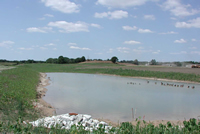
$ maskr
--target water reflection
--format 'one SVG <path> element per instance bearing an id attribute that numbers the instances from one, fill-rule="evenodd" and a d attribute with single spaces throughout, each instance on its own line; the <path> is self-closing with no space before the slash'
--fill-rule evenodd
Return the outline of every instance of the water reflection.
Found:
<path id="1" fill-rule="evenodd" d="M 139 117 L 139 116 L 144 117 L 145 115 L 145 120 L 156 120 L 160 119 L 167 120 L 187 119 L 191 117 L 196 117 L 200 115 L 200 96 L 199 98 L 200 90 L 200 85 L 188 84 L 184 83 L 164 82 L 156 80 L 149 80 L 121 77 L 100 75 L 88 74 L 64 73 L 47 73 L 51 80 L 51 84 L 47 87 L 48 91 L 44 99 L 46 101 L 53 105 L 56 109 L 57 114 L 62 114 L 70 112 L 73 112 L 92 115 L 95 118 L 104 118 L 109 119 L 113 121 L 131 121 L 132 113 L 132 109 L 137 109 L 136 116 Z M 192 89 L 192 86 L 195 86 L 195 89 Z M 181 88 L 180 85 L 185 85 Z"/>

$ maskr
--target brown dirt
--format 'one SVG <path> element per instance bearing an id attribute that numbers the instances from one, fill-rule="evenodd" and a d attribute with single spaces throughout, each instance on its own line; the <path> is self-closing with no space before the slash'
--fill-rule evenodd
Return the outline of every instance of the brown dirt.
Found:
<path id="1" fill-rule="evenodd" d="M 42 117 L 51 116 L 55 115 L 55 109 L 49 104 L 42 99 L 43 95 L 44 97 L 47 90 L 45 87 L 45 86 L 49 85 L 49 79 L 46 79 L 46 74 L 44 73 L 40 73 L 40 82 L 36 90 L 37 90 L 37 95 L 38 99 L 33 102 L 34 107 L 39 111 Z"/>

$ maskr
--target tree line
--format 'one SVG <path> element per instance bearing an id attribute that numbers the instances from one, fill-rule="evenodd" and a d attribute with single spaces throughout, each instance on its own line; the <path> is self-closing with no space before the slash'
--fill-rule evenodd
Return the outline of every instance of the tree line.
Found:
<path id="1" fill-rule="evenodd" d="M 84 56 L 76 58 L 77 59 L 71 58 L 60 56 L 57 58 L 48 58 L 46 61 L 46 63 L 63 64 L 65 64 L 78 63 L 86 61 L 85 57 Z"/>

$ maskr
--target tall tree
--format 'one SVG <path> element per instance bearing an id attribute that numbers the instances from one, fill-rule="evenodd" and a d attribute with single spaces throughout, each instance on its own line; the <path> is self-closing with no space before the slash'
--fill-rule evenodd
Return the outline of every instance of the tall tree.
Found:
<path id="1" fill-rule="evenodd" d="M 115 56 L 111 58 L 111 61 L 114 63 L 116 63 L 118 60 L 119 59 Z"/>
<path id="2" fill-rule="evenodd" d="M 155 59 L 152 59 L 150 63 L 150 65 L 157 65 L 157 63 Z"/>
<path id="3" fill-rule="evenodd" d="M 59 56 L 58 59 L 58 64 L 64 64 L 64 57 L 63 56 Z"/>

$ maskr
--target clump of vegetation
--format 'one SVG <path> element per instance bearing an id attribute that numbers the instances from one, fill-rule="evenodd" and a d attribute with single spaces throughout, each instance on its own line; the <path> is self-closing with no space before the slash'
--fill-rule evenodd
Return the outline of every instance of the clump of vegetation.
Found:
<path id="1" fill-rule="evenodd" d="M 147 124 L 143 119 L 143 122 L 144 126 L 141 125 L 141 121 L 138 121 L 136 126 L 135 126 L 128 122 L 124 122 L 119 125 L 121 126 L 115 127 L 114 127 L 106 132 L 105 130 L 106 130 L 104 125 L 99 125 L 99 128 L 95 129 L 93 129 L 93 132 L 88 131 L 90 130 L 85 130 L 85 127 L 81 125 L 78 128 L 76 125 L 72 125 L 70 129 L 69 130 L 65 129 L 61 129 L 62 126 L 60 126 L 56 125 L 55 127 L 47 128 L 41 126 L 39 127 L 33 127 L 32 125 L 28 124 L 23 124 L 22 119 L 18 118 L 14 124 L 10 124 L 10 122 L 6 123 L 0 122 L 0 132 L 7 133 L 5 132 L 14 133 L 43 133 L 49 134 L 47 133 L 63 134 L 103 134 L 107 133 L 112 134 L 172 134 L 170 133 L 179 134 L 195 134 L 200 133 L 200 122 L 197 122 L 197 120 L 193 118 L 188 121 L 184 121 L 184 126 L 180 126 L 176 125 L 177 126 L 172 125 L 169 121 L 166 125 L 160 124 L 157 126 L 152 125 L 154 124 L 149 123 Z"/>

